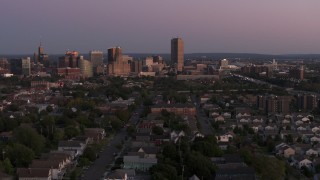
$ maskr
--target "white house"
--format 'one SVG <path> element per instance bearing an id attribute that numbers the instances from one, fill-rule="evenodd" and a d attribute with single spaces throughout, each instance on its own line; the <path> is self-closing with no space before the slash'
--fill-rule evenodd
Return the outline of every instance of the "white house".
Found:
<path id="1" fill-rule="evenodd" d="M 318 151 L 315 150 L 311 148 L 312 149 L 310 149 L 306 151 L 306 155 L 311 156 L 313 155 L 317 157 L 318 155 Z"/>
<path id="2" fill-rule="evenodd" d="M 300 169 L 304 166 L 305 166 L 310 169 L 312 166 L 312 161 L 309 161 L 311 160 L 304 158 L 306 159 L 304 159 L 300 161 L 299 162 L 298 164 Z"/>

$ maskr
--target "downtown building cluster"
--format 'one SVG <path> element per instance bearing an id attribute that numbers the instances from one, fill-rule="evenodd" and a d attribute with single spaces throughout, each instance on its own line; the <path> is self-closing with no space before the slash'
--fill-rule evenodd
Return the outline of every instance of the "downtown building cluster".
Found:
<path id="1" fill-rule="evenodd" d="M 94 50 L 89 52 L 89 56 L 83 55 L 76 51 L 66 51 L 64 55 L 54 59 L 50 57 L 46 54 L 43 46 L 41 43 L 33 57 L 17 58 L 10 59 L 4 58 L 0 58 L 0 74 L 4 77 L 9 77 L 15 75 L 26 76 L 24 77 L 33 76 L 41 76 L 41 77 L 54 75 L 63 76 L 67 79 L 78 80 L 81 78 L 87 78 L 92 77 L 95 75 L 124 76 L 151 76 L 164 75 L 170 72 L 180 73 L 183 71 L 184 63 L 184 44 L 182 38 L 173 38 L 171 41 L 171 62 L 158 55 L 148 56 L 142 59 L 140 58 L 134 58 L 128 55 L 123 54 L 123 51 L 121 47 L 114 47 L 107 49 L 107 56 L 101 51 Z"/>

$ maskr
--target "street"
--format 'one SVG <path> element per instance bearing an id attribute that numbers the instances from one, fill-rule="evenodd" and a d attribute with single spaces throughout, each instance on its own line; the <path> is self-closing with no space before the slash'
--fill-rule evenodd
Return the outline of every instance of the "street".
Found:
<path id="1" fill-rule="evenodd" d="M 81 179 L 84 180 L 95 180 L 104 178 L 104 173 L 108 170 L 109 166 L 113 164 L 115 159 L 114 158 L 114 153 L 120 154 L 120 150 L 116 148 L 117 145 L 122 143 L 123 142 L 124 142 L 126 135 L 127 137 L 126 127 L 123 127 L 119 132 L 118 131 L 106 146 L 105 146 L 104 150 L 100 153 L 99 158 L 95 160 L 93 164 L 88 168 L 84 174 Z M 144 107 L 142 105 L 138 107 L 137 107 L 135 111 L 133 112 L 129 122 L 130 125 L 136 125 L 138 122 L 140 114 L 143 112 Z"/>

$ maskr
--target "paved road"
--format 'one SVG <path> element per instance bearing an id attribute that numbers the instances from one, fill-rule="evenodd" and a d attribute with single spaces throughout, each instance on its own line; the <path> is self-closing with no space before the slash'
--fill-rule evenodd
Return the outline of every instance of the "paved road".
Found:
<path id="1" fill-rule="evenodd" d="M 202 108 L 199 107 L 199 102 L 195 96 L 191 96 L 192 101 L 196 104 L 197 116 L 197 118 L 200 124 L 201 128 L 200 127 L 200 132 L 205 135 L 212 135 L 213 133 L 213 129 L 210 123 L 209 119 L 204 112 Z"/>
<path id="2" fill-rule="evenodd" d="M 201 108 L 197 107 L 197 117 L 200 124 L 201 128 L 200 130 L 202 134 L 207 135 L 212 135 L 213 133 L 213 129 L 209 120 L 209 119 Z"/>
<path id="3" fill-rule="evenodd" d="M 114 161 L 114 153 L 119 153 L 119 151 L 116 147 L 116 145 L 120 144 L 125 138 L 126 134 L 127 134 L 125 128 L 122 128 L 120 132 L 115 135 L 114 137 L 108 144 L 100 155 L 99 158 L 94 161 L 94 162 L 84 174 L 84 176 L 80 179 L 87 180 L 95 180 L 103 178 L 104 173 L 107 171 L 107 166 L 112 164 Z"/>
<path id="4" fill-rule="evenodd" d="M 108 143 L 102 152 L 100 153 L 99 158 L 94 161 L 94 162 L 84 174 L 84 176 L 80 179 L 85 180 L 94 180 L 101 179 L 104 177 L 104 173 L 108 170 L 108 167 L 114 163 L 114 153 L 116 153 L 120 154 L 119 150 L 116 147 L 116 145 L 121 144 L 122 140 L 124 142 L 126 135 L 127 137 L 126 128 L 122 128 L 118 133 L 116 133 L 112 140 Z M 134 125 L 138 123 L 139 117 L 142 112 L 143 112 L 144 108 L 143 106 L 139 106 L 133 113 L 133 114 L 129 121 L 129 124 Z"/>

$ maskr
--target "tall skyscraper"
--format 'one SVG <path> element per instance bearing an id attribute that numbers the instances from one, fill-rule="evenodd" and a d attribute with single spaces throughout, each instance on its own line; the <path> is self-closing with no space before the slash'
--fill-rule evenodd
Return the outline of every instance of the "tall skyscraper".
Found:
<path id="1" fill-rule="evenodd" d="M 108 51 L 108 62 L 109 64 L 112 63 L 116 61 L 117 56 L 121 56 L 122 55 L 122 51 L 120 47 L 111 47 L 113 48 L 109 48 Z"/>
<path id="2" fill-rule="evenodd" d="M 171 40 L 171 61 L 176 67 L 178 69 L 176 70 L 181 72 L 183 70 L 184 62 L 184 43 L 182 39 L 180 38 L 174 38 L 172 39 Z"/>
<path id="3" fill-rule="evenodd" d="M 130 74 L 131 70 L 131 62 L 133 61 L 132 57 L 127 56 L 122 54 L 122 51 L 120 47 L 116 47 L 108 49 L 108 73 L 109 75 L 122 76 L 126 76 Z"/>
<path id="4" fill-rule="evenodd" d="M 103 65 L 103 52 L 101 51 L 90 51 L 89 54 L 90 58 L 89 60 L 91 61 L 93 69 L 94 68 L 95 68 L 101 65 L 102 63 Z"/>
<path id="5" fill-rule="evenodd" d="M 40 43 L 40 44 L 38 48 L 38 52 L 36 61 L 42 64 L 47 67 L 49 66 L 49 58 L 48 54 L 46 54 L 44 53 L 44 49 L 41 42 Z"/>

